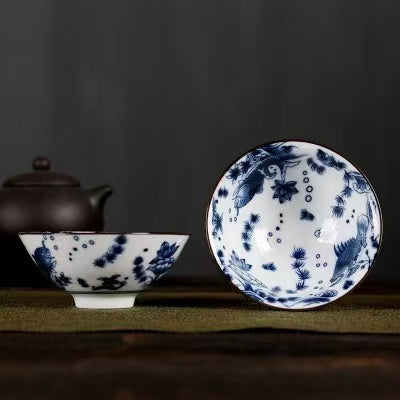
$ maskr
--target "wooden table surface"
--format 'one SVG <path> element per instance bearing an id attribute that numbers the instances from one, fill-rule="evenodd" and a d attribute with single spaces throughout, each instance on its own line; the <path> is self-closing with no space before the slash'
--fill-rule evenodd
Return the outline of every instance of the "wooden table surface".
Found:
<path id="1" fill-rule="evenodd" d="M 212 334 L 176 334 L 131 332 L 59 334 L 0 333 L 0 399 L 122 399 L 208 399 L 322 399 L 400 399 L 400 335 L 372 335 L 324 334 L 272 331 L 249 331 Z"/>

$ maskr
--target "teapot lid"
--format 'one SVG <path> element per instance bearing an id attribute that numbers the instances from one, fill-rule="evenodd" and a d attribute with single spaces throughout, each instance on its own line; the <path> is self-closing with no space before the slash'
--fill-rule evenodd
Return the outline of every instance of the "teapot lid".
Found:
<path id="1" fill-rule="evenodd" d="M 51 163 L 47 157 L 40 156 L 33 159 L 32 165 L 34 172 L 31 172 L 17 175 L 6 180 L 3 184 L 3 186 L 8 187 L 35 186 L 80 186 L 79 181 L 67 175 L 50 171 Z"/>

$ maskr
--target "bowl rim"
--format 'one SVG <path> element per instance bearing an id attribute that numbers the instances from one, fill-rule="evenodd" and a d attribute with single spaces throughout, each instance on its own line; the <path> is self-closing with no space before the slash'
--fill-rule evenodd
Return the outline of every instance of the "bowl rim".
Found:
<path id="1" fill-rule="evenodd" d="M 173 235 L 191 237 L 192 235 L 191 233 L 171 232 L 134 232 L 112 231 L 69 231 L 26 231 L 18 232 L 18 236 L 37 235 L 49 234 L 66 236 L 71 235 L 128 235 L 135 236 L 139 235 L 141 236 L 150 235 L 165 236 L 169 236 Z"/>
<path id="2" fill-rule="evenodd" d="M 295 138 L 277 139 L 263 142 L 248 149 L 233 160 L 229 164 L 218 177 L 212 188 L 207 204 L 205 215 L 205 221 L 204 226 L 206 239 L 209 251 L 212 257 L 213 261 L 217 266 L 218 270 L 229 284 L 235 291 L 240 293 L 247 299 L 257 304 L 277 310 L 295 312 L 314 311 L 326 307 L 348 295 L 364 281 L 376 263 L 377 259 L 381 254 L 384 232 L 383 223 L 383 211 L 376 192 L 370 181 L 362 169 L 355 163 L 351 161 L 341 153 L 329 146 L 309 140 L 306 140 Z M 255 300 L 246 295 L 235 285 L 228 279 L 219 264 L 217 258 L 212 249 L 210 236 L 208 229 L 208 218 L 214 194 L 220 183 L 233 164 L 235 164 L 247 154 L 263 146 L 264 146 L 276 143 L 286 143 L 289 142 L 296 142 L 320 146 L 329 150 L 338 155 L 353 165 L 363 176 L 369 185 L 373 194 L 374 194 L 379 212 L 380 226 L 380 240 L 372 265 L 366 273 L 348 292 L 341 296 L 321 305 L 316 305 L 312 307 L 293 309 L 280 307 Z"/>

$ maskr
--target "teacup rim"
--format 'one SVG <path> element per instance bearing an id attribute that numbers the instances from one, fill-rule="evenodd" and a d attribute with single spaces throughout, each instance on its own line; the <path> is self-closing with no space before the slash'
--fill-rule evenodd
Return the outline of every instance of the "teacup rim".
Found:
<path id="1" fill-rule="evenodd" d="M 38 235 L 42 235 L 46 234 L 66 236 L 71 235 L 127 235 L 134 236 L 138 235 L 142 236 L 149 235 L 155 235 L 159 236 L 162 235 L 169 236 L 173 235 L 191 237 L 193 233 L 181 232 L 135 232 L 113 231 L 90 231 L 86 230 L 80 231 L 70 231 L 67 230 L 63 231 L 26 231 L 18 232 L 18 236 Z"/>

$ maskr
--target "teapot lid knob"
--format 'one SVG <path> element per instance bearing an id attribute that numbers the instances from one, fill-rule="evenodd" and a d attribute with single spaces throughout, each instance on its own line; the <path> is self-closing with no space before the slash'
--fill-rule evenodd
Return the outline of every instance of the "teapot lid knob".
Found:
<path id="1" fill-rule="evenodd" d="M 8 187 L 39 187 L 62 186 L 71 186 L 78 187 L 80 186 L 79 181 L 67 175 L 50 171 L 51 163 L 47 157 L 41 156 L 33 158 L 32 166 L 34 171 L 32 172 L 20 174 L 9 178 L 3 183 L 3 186 Z"/>
<path id="2" fill-rule="evenodd" d="M 50 160 L 46 157 L 42 156 L 37 156 L 39 157 L 35 157 L 32 164 L 35 171 L 47 171 L 50 169 L 51 165 L 51 164 Z"/>

